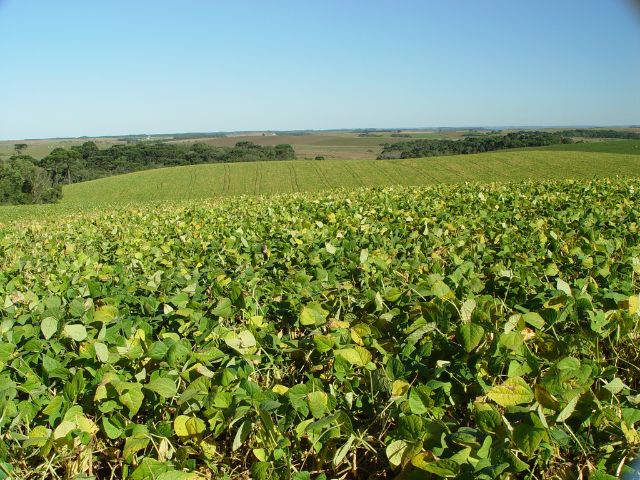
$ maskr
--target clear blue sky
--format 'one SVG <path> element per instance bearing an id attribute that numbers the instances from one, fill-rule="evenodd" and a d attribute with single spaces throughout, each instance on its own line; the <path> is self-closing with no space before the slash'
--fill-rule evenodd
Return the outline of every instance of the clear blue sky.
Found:
<path id="1" fill-rule="evenodd" d="M 0 138 L 11 139 L 40 137 L 233 130 L 308 129 L 371 127 L 492 126 L 519 125 L 609 125 L 640 124 L 640 12 L 624 0 L 343 0 L 291 1 L 119 0 L 0 0 Z"/>

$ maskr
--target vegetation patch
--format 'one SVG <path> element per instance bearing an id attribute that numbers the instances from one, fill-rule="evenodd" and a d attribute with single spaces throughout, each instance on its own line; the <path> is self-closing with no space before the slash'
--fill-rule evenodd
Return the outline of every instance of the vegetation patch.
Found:
<path id="1" fill-rule="evenodd" d="M 527 478 L 588 476 L 608 479 L 628 472 L 640 445 L 639 324 L 640 230 L 638 212 L 640 181 L 635 179 L 371 189 L 265 198 L 240 197 L 220 201 L 123 208 L 2 228 L 0 250 L 0 477 L 125 478 L 140 479 L 251 478 Z"/>
<path id="2" fill-rule="evenodd" d="M 459 140 L 441 139 L 424 139 L 384 144 L 378 159 L 399 158 L 416 158 L 446 155 L 469 154 L 517 148 L 545 146 L 559 144 L 574 143 L 571 138 L 561 133 L 555 133 L 536 131 L 518 131 L 500 135 L 467 136 Z"/>

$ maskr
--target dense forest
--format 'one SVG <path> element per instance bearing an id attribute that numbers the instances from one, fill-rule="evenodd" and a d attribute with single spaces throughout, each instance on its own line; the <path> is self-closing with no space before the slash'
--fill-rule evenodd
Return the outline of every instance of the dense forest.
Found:
<path id="1" fill-rule="evenodd" d="M 604 129 L 568 129 L 557 132 L 565 136 L 572 137 L 597 138 L 618 139 L 640 139 L 640 134 L 632 131 Z"/>
<path id="2" fill-rule="evenodd" d="M 0 162 L 0 204 L 18 204 L 51 203 L 57 201 L 61 196 L 61 186 L 53 184 L 48 171 L 36 165 L 34 159 L 30 156 L 18 154 L 13 156 L 9 160 Z"/>
<path id="3" fill-rule="evenodd" d="M 554 133 L 534 131 L 509 132 L 505 135 L 490 135 L 479 137 L 468 137 L 458 140 L 416 140 L 403 142 L 383 144 L 382 153 L 376 158 L 381 159 L 406 158 L 416 158 L 446 155 L 468 154 L 516 148 L 543 146 L 574 142 L 571 138 L 560 133 Z"/>
<path id="4" fill-rule="evenodd" d="M 40 165 L 49 171 L 54 184 L 79 182 L 114 175 L 155 168 L 212 163 L 279 160 L 295 159 L 295 153 L 291 145 L 262 146 L 246 141 L 237 143 L 232 147 L 217 147 L 202 143 L 182 143 L 142 142 L 129 145 L 117 145 L 101 150 L 92 142 L 87 142 L 69 149 L 56 148 L 46 157 L 41 160 Z"/>

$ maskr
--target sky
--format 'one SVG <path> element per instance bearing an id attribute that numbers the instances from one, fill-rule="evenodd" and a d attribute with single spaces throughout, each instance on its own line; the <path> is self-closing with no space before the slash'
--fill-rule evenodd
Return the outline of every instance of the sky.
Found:
<path id="1" fill-rule="evenodd" d="M 10 139 L 157 133 L 311 129 L 461 126 L 559 126 L 640 124 L 640 9 L 633 8 L 630 0 L 345 0 L 290 1 L 120 0 L 99 1 L 59 0 L 0 0 L 0 139 Z"/>

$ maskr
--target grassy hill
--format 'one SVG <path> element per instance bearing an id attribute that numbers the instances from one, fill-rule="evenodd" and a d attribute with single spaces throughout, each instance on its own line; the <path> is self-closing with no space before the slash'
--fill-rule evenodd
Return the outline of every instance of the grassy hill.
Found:
<path id="1" fill-rule="evenodd" d="M 640 155 L 640 140 L 606 140 L 604 141 L 594 141 L 583 143 L 553 145 L 545 147 L 535 147 L 526 150 L 564 151 L 588 152 L 611 153 Z"/>
<path id="2" fill-rule="evenodd" d="M 0 208 L 0 222 L 6 223 L 16 219 L 27 219 L 55 214 L 124 204 L 170 200 L 177 201 L 220 197 L 245 194 L 272 194 L 370 186 L 403 185 L 423 185 L 474 181 L 489 182 L 502 182 L 529 179 L 591 178 L 624 175 L 640 175 L 640 156 L 589 152 L 561 151 L 539 151 L 503 151 L 484 154 L 381 161 L 350 160 L 259 162 L 228 164 L 216 164 L 168 168 L 139 172 L 71 185 L 64 188 L 64 197 L 58 205 L 6 207 Z"/>

